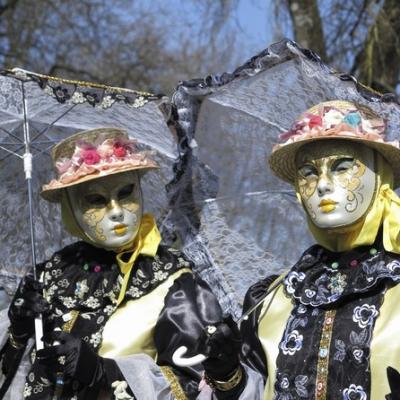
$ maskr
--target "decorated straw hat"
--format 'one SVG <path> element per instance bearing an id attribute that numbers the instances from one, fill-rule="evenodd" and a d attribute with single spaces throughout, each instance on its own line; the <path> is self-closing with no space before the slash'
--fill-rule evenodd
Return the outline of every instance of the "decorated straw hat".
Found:
<path id="1" fill-rule="evenodd" d="M 51 202 L 56 202 L 60 201 L 61 190 L 68 187 L 102 177 L 127 171 L 138 170 L 145 172 L 151 169 L 159 168 L 157 163 L 150 158 L 150 151 L 140 150 L 137 141 L 129 138 L 125 130 L 114 128 L 100 128 L 80 132 L 73 135 L 62 141 L 55 146 L 52 151 L 52 157 L 58 177 L 42 187 L 41 195 L 45 199 Z"/>
<path id="2" fill-rule="evenodd" d="M 297 170 L 296 165 L 296 154 L 299 149 L 311 142 L 336 139 L 345 140 L 363 144 L 379 152 L 392 167 L 394 175 L 394 188 L 400 186 L 400 150 L 398 141 L 385 141 L 385 121 L 377 115 L 368 107 L 341 100 L 335 100 L 321 103 L 309 109 L 300 116 L 289 131 L 280 135 L 281 143 L 274 146 L 269 161 L 272 171 L 280 178 L 294 185 Z"/>

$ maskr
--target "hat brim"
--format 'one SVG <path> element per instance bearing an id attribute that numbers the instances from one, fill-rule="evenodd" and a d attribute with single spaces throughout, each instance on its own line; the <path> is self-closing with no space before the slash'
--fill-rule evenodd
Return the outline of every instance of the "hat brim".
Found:
<path id="1" fill-rule="evenodd" d="M 56 203 L 61 201 L 61 194 L 63 189 L 74 186 L 79 184 L 97 179 L 122 173 L 130 171 L 138 171 L 143 175 L 149 171 L 159 169 L 159 165 L 158 167 L 155 163 L 154 165 L 145 166 L 141 165 L 136 166 L 128 166 L 125 168 L 120 168 L 114 171 L 108 171 L 106 170 L 97 172 L 83 177 L 75 181 L 66 184 L 61 183 L 53 188 L 47 188 L 42 190 L 40 194 L 42 198 L 49 202 Z"/>
<path id="2" fill-rule="evenodd" d="M 296 163 L 296 155 L 298 150 L 305 145 L 312 142 L 324 140 L 345 140 L 364 144 L 364 145 L 377 151 L 381 154 L 393 169 L 394 183 L 394 189 L 400 186 L 400 149 L 388 143 L 380 142 L 376 142 L 356 137 L 342 137 L 322 136 L 301 140 L 285 145 L 283 145 L 274 151 L 269 158 L 269 164 L 271 169 L 278 177 L 294 186 L 297 172 Z"/>

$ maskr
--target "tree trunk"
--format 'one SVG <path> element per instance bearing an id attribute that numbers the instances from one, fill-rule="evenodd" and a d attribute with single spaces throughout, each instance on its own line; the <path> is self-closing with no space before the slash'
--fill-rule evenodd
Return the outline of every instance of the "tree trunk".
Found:
<path id="1" fill-rule="evenodd" d="M 289 10 L 293 26 L 295 40 L 302 46 L 314 51 L 324 59 L 326 55 L 324 37 L 321 20 L 318 7 L 316 0 L 288 0 Z"/>

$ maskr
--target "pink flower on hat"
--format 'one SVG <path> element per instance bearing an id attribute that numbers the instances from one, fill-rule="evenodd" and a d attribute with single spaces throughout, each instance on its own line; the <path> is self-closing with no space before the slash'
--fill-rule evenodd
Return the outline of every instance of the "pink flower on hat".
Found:
<path id="1" fill-rule="evenodd" d="M 81 151 L 81 156 L 85 164 L 90 165 L 97 164 L 100 160 L 101 158 L 96 149 L 85 149 Z"/>
<path id="2" fill-rule="evenodd" d="M 116 157 L 121 158 L 126 156 L 127 152 L 126 146 L 123 143 L 119 142 L 115 142 L 113 146 L 113 153 Z"/>
<path id="3" fill-rule="evenodd" d="M 113 148 L 112 141 L 108 139 L 99 145 L 96 149 L 102 160 L 103 159 L 107 159 L 113 156 Z"/>
<path id="4" fill-rule="evenodd" d="M 327 129 L 337 126 L 343 123 L 344 121 L 345 113 L 332 107 L 325 107 L 323 112 L 324 112 L 323 116 L 324 128 Z"/>
<path id="5" fill-rule="evenodd" d="M 61 161 L 56 162 L 56 167 L 59 173 L 59 174 L 63 174 L 68 171 L 71 167 L 72 165 L 72 161 L 64 158 L 65 159 L 59 160 Z"/>

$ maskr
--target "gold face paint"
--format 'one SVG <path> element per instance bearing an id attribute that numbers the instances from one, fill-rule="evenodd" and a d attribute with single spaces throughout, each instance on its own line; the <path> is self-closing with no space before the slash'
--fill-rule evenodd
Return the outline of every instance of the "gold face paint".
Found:
<path id="1" fill-rule="evenodd" d="M 73 211 L 78 223 L 94 244 L 105 248 L 116 249 L 120 248 L 133 241 L 138 231 L 140 224 L 142 212 L 142 202 L 139 178 L 135 172 L 128 172 L 109 176 L 71 187 L 68 191 Z"/>
<path id="2" fill-rule="evenodd" d="M 376 180 L 374 169 L 374 160 L 373 151 L 367 147 L 344 141 L 333 141 L 329 140 L 307 145 L 300 149 L 296 160 L 298 168 L 297 189 L 306 210 L 316 225 L 320 227 L 330 227 L 345 226 L 355 222 L 365 214 L 374 196 Z"/>
<path id="3" fill-rule="evenodd" d="M 84 223 L 94 230 L 95 237 L 100 241 L 104 241 L 107 239 L 104 235 L 103 229 L 99 225 L 104 218 L 106 214 L 106 207 L 97 207 L 90 202 L 86 201 L 83 195 L 80 199 L 81 206 L 83 213 L 83 219 Z"/>

